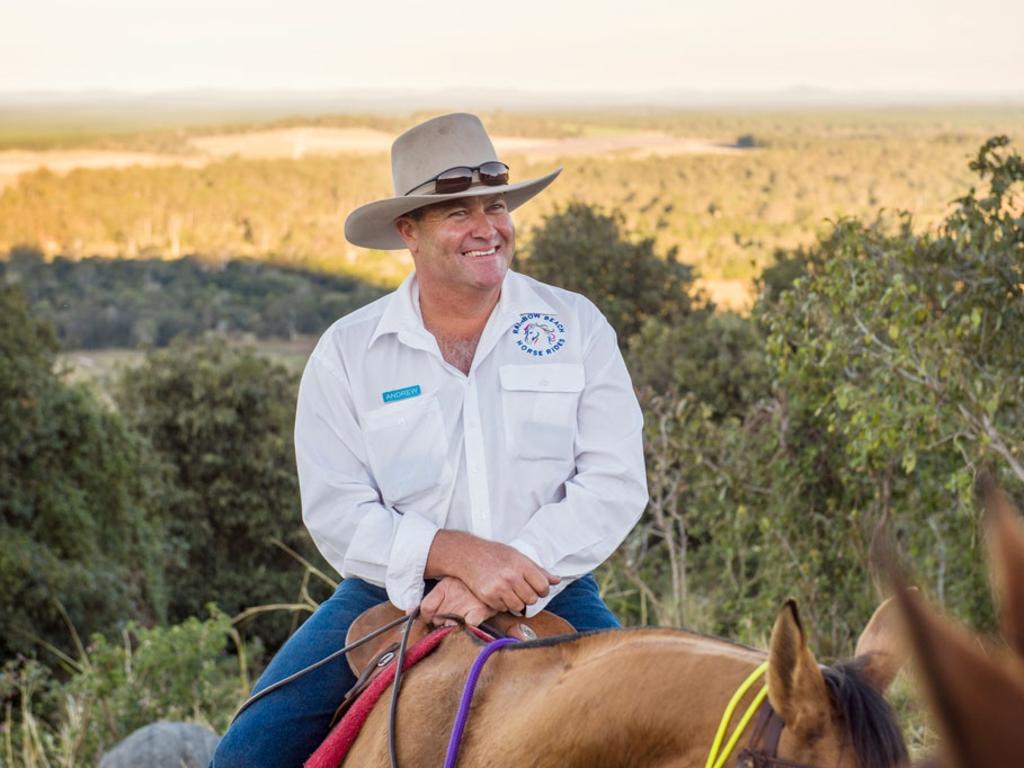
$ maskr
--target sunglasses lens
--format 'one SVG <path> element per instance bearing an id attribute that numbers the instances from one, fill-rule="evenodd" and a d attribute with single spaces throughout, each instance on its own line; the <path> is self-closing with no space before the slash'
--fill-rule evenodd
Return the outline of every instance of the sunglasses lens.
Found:
<path id="1" fill-rule="evenodd" d="M 481 183 L 492 186 L 507 184 L 509 179 L 509 167 L 503 163 L 495 161 L 491 161 L 480 166 L 478 170 Z"/>
<path id="2" fill-rule="evenodd" d="M 466 190 L 471 186 L 473 179 L 473 169 L 468 167 L 457 167 L 446 170 L 435 178 L 435 194 L 447 194 Z"/>

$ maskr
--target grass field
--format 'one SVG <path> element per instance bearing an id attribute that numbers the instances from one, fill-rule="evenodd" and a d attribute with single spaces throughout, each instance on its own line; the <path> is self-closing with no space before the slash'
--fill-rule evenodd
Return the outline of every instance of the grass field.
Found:
<path id="1" fill-rule="evenodd" d="M 66 381 L 89 384 L 110 404 L 112 404 L 111 392 L 123 375 L 145 363 L 146 351 L 141 349 L 116 349 L 76 350 L 61 353 L 58 358 L 58 368 L 63 371 Z M 237 338 L 229 340 L 229 344 L 250 350 L 279 364 L 296 374 L 300 374 L 317 341 L 316 337 L 299 337 L 291 340 L 260 340 Z"/>

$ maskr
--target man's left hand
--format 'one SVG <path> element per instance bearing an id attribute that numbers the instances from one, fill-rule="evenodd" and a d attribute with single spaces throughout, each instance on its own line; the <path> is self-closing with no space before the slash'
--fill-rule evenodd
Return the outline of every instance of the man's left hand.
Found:
<path id="1" fill-rule="evenodd" d="M 443 577 L 420 604 L 420 616 L 424 621 L 437 625 L 454 623 L 452 616 L 462 618 L 467 625 L 477 626 L 494 615 L 495 611 L 480 601 L 466 585 L 458 577 Z"/>

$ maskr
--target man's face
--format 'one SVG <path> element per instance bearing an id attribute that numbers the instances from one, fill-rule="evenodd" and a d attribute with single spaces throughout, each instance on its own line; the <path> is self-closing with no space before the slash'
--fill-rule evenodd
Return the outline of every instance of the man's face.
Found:
<path id="1" fill-rule="evenodd" d="M 414 259 L 421 289 L 462 293 L 488 293 L 501 285 L 515 250 L 514 226 L 504 198 L 501 194 L 463 198 L 431 206 L 417 219 L 403 217 L 396 224 Z"/>

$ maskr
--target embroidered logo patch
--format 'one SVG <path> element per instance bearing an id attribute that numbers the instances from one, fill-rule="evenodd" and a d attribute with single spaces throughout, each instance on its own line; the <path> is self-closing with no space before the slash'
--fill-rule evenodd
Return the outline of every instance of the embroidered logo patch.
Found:
<path id="1" fill-rule="evenodd" d="M 565 343 L 565 326 L 553 316 L 540 313 L 523 313 L 518 321 L 512 326 L 512 335 L 517 347 L 528 354 L 539 357 L 553 354 L 562 348 Z"/>
<path id="2" fill-rule="evenodd" d="M 414 385 L 409 387 L 383 392 L 382 394 L 383 402 L 388 403 L 393 402 L 418 396 L 422 393 L 420 385 Z"/>

